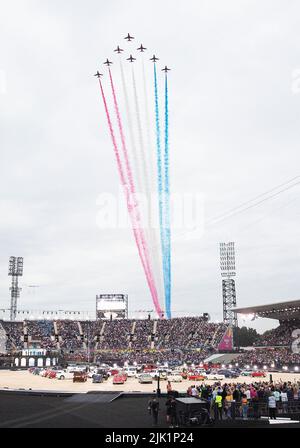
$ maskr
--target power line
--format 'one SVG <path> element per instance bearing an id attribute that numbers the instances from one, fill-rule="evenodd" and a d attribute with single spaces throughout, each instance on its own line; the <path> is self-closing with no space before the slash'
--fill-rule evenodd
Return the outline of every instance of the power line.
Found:
<path id="1" fill-rule="evenodd" d="M 300 184 L 300 180 L 294 184 L 287 187 L 257 202 L 245 208 L 238 210 L 234 213 L 235 212 L 226 215 L 222 218 L 216 219 L 216 218 L 212 220 L 207 222 L 209 224 L 215 224 L 219 222 L 227 219 L 237 215 L 237 214 L 242 213 L 263 203 L 275 197 L 276 197 L 282 193 Z"/>
<path id="2" fill-rule="evenodd" d="M 261 200 L 245 208 L 241 208 L 246 205 L 272 192 L 277 190 L 281 187 L 289 184 L 295 180 L 300 178 L 300 176 L 298 175 L 287 181 L 274 187 L 271 189 L 254 197 L 254 198 L 248 200 L 239 205 L 232 208 L 220 215 L 205 222 L 208 226 L 216 224 L 224 220 L 255 207 L 271 199 L 292 188 L 300 184 L 300 181 L 297 182 Z M 172 239 L 174 240 L 180 238 L 190 233 L 192 233 L 198 230 L 197 228 L 185 231 L 184 231 L 177 236 Z"/>
<path id="3" fill-rule="evenodd" d="M 241 204 L 230 209 L 228 211 L 221 214 L 215 217 L 210 220 L 211 221 L 217 220 L 225 215 L 229 214 L 256 200 L 280 188 L 288 184 L 289 184 L 295 180 L 300 178 L 300 176 L 298 175 L 287 181 L 283 183 L 278 185 L 267 191 L 258 195 L 253 198 L 246 201 Z M 297 185 L 297 184 L 298 183 L 294 184 Z"/>

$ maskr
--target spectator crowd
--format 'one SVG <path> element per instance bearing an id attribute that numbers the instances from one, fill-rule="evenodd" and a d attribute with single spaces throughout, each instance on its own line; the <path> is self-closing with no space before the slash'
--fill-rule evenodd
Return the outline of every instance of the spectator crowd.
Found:
<path id="1" fill-rule="evenodd" d="M 226 331 L 226 326 L 222 323 L 212 323 L 202 316 L 177 318 L 166 320 L 136 320 L 132 319 L 84 321 L 66 320 L 44 320 L 17 322 L 0 321 L 5 339 L 5 347 L 7 352 L 15 352 L 27 348 L 42 348 L 48 350 L 60 350 L 64 356 L 71 356 L 76 359 L 87 360 L 97 359 L 102 362 L 111 361 L 118 363 L 122 362 L 134 363 L 167 363 L 179 364 L 185 362 L 198 364 L 217 351 L 221 340 Z M 257 366 L 262 369 L 264 365 L 270 367 L 300 365 L 300 355 L 291 349 L 292 331 L 300 326 L 295 322 L 282 322 L 279 327 L 264 334 L 252 349 L 245 351 L 232 361 L 242 366 Z"/>

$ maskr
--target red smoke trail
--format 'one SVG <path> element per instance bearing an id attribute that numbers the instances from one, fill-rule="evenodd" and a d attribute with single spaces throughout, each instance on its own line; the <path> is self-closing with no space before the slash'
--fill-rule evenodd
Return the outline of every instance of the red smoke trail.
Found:
<path id="1" fill-rule="evenodd" d="M 135 208 L 132 202 L 132 195 L 135 191 L 128 158 L 124 135 L 118 107 L 116 99 L 114 87 L 110 72 L 111 83 L 114 99 L 118 122 L 122 143 L 127 171 L 129 170 L 128 176 L 130 185 L 130 188 L 128 188 L 123 169 L 119 151 L 112 124 L 101 80 L 99 78 L 99 83 L 104 106 L 115 154 L 122 185 L 123 185 L 129 214 L 132 222 L 134 236 L 147 281 L 154 303 L 158 315 L 161 316 L 162 312 L 159 305 L 156 288 L 153 280 L 153 276 L 149 266 L 149 256 L 147 248 L 145 246 L 145 241 L 142 229 L 140 229 L 139 220 L 139 215 L 135 217 Z M 145 258 L 143 257 L 142 248 L 144 252 Z"/>

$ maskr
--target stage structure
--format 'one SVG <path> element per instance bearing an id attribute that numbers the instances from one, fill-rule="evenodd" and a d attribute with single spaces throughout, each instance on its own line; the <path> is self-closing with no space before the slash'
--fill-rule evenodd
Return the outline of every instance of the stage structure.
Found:
<path id="1" fill-rule="evenodd" d="M 106 320 L 123 319 L 128 319 L 128 295 L 120 294 L 103 294 L 96 296 L 96 319 Z"/>
<path id="2" fill-rule="evenodd" d="M 16 320 L 17 306 L 17 301 L 20 295 L 21 288 L 19 288 L 18 283 L 18 278 L 23 275 L 23 258 L 21 257 L 16 257 L 12 256 L 9 260 L 9 271 L 8 275 L 12 277 L 12 285 L 10 289 L 11 293 L 10 319 L 12 321 Z"/>
<path id="3" fill-rule="evenodd" d="M 228 243 L 220 243 L 220 260 L 221 274 L 223 278 L 222 283 L 223 307 L 223 322 L 227 325 L 233 327 L 237 327 L 237 316 L 234 310 L 236 307 L 236 291 L 235 282 L 234 278 L 236 274 L 235 269 L 235 242 L 230 242 Z"/>

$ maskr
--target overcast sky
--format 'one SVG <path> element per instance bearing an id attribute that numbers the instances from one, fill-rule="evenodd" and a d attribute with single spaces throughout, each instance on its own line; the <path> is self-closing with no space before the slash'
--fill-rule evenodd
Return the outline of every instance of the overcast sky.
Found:
<path id="1" fill-rule="evenodd" d="M 299 131 L 300 95 L 292 80 L 300 67 L 299 26 L 300 6 L 298 1 L 199 0 L 182 2 L 153 0 L 149 2 L 134 1 L 23 0 L 1 1 L 0 20 L 0 190 L 0 308 L 9 308 L 8 260 L 11 255 L 24 256 L 24 273 L 19 307 L 29 309 L 69 309 L 94 310 L 96 293 L 129 293 L 130 311 L 153 308 L 130 229 L 101 231 L 96 224 L 98 210 L 97 199 L 102 192 L 116 193 L 120 185 L 97 86 L 92 75 L 118 44 L 124 45 L 123 37 L 129 32 L 171 67 L 170 82 L 171 183 L 173 192 L 202 193 L 205 198 L 205 219 L 209 220 L 250 199 L 300 174 Z M 236 241 L 237 305 L 244 306 L 298 299 L 300 286 L 299 263 L 300 228 L 299 223 L 299 185 L 268 201 L 206 229 L 202 237 L 176 236 L 173 243 L 173 315 L 209 312 L 214 319 L 222 320 L 222 299 L 218 243 L 222 241 Z M 255 324 L 261 329 L 271 325 L 267 324 Z M 40 285 L 35 291 L 27 285 Z"/>

